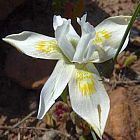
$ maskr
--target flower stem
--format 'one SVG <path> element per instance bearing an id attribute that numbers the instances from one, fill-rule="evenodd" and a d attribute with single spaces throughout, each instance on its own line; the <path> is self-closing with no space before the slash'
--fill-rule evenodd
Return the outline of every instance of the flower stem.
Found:
<path id="1" fill-rule="evenodd" d="M 91 132 L 93 139 L 93 140 L 97 140 L 97 138 L 93 130 L 91 128 Z"/>
<path id="2" fill-rule="evenodd" d="M 61 97 L 63 101 L 63 102 L 67 103 L 67 96 L 69 92 L 68 90 L 68 86 L 66 86 L 66 87 L 62 94 L 61 93 Z"/>
<path id="3" fill-rule="evenodd" d="M 140 15 L 140 2 L 137 6 L 137 7 L 133 15 L 132 16 L 132 17 L 128 25 L 124 35 L 121 42 L 119 47 L 114 58 L 114 61 L 116 61 L 118 55 L 122 48 L 125 41 L 132 26 L 134 22 L 138 15 L 139 13 Z"/>

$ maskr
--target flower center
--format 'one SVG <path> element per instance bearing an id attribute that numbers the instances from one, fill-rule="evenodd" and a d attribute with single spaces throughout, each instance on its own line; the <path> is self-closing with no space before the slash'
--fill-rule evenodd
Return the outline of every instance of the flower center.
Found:
<path id="1" fill-rule="evenodd" d="M 83 96 L 88 96 L 96 92 L 94 81 L 93 73 L 91 73 L 87 71 L 81 70 L 77 70 L 76 73 L 76 82 L 80 91 L 81 92 Z"/>
<path id="2" fill-rule="evenodd" d="M 38 42 L 37 46 L 36 47 L 37 50 L 43 52 L 43 53 L 47 53 L 58 52 L 59 50 L 58 45 L 56 40 L 50 40 L 48 41 L 42 41 Z"/>

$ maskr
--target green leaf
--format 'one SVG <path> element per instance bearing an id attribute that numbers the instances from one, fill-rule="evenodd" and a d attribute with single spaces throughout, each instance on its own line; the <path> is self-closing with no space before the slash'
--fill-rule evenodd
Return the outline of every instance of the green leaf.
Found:
<path id="1" fill-rule="evenodd" d="M 129 67 L 131 65 L 137 60 L 137 56 L 135 55 L 129 55 L 131 56 L 127 57 L 124 63 L 125 68 L 126 67 Z"/>
<path id="2" fill-rule="evenodd" d="M 87 139 L 83 136 L 81 136 L 80 135 L 79 140 L 85 140 Z"/>
<path id="3" fill-rule="evenodd" d="M 93 139 L 93 140 L 97 140 L 97 138 L 93 130 L 91 128 L 91 132 Z"/>
<path id="4" fill-rule="evenodd" d="M 132 17 L 129 23 L 124 35 L 120 44 L 120 47 L 118 49 L 114 58 L 114 61 L 116 61 L 118 55 L 121 50 L 126 39 L 128 35 L 128 32 L 129 34 L 131 27 L 132 29 L 133 24 L 137 17 L 140 12 L 140 5 L 139 3 L 133 15 L 132 16 Z"/>
<path id="5" fill-rule="evenodd" d="M 61 93 L 61 97 L 63 101 L 63 102 L 67 103 L 67 96 L 69 92 L 68 91 L 68 86 L 66 86 L 66 87 L 62 94 Z"/>

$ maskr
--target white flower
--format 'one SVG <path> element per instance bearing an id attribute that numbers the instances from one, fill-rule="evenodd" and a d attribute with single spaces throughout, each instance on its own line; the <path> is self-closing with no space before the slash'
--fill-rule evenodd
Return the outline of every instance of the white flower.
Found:
<path id="1" fill-rule="evenodd" d="M 102 82 L 98 72 L 92 62 L 96 62 L 100 63 L 110 59 L 114 56 L 118 48 L 127 26 L 130 19 L 130 17 L 125 16 L 121 16 L 111 17 L 105 20 L 94 28 L 90 23 L 86 22 L 86 14 L 81 19 L 77 18 L 77 21 L 81 27 L 82 32 L 81 37 L 75 31 L 71 24 L 71 20 L 64 19 L 59 16 L 54 16 L 53 22 L 53 26 L 55 31 L 55 38 L 50 37 L 32 32 L 27 31 L 17 34 L 10 35 L 3 39 L 5 41 L 13 45 L 19 50 L 29 56 L 37 58 L 50 59 L 59 59 L 54 70 L 47 82 L 45 84 L 41 92 L 40 99 L 40 103 L 38 113 L 38 118 L 41 120 L 46 113 L 54 103 L 56 99 L 60 96 L 68 83 L 69 88 L 69 92 L 71 103 L 73 110 L 91 125 L 96 133 L 101 138 L 104 131 L 105 126 L 109 111 L 110 105 L 110 101 Z M 127 38 L 121 51 L 127 46 L 128 40 L 128 36 Z"/>

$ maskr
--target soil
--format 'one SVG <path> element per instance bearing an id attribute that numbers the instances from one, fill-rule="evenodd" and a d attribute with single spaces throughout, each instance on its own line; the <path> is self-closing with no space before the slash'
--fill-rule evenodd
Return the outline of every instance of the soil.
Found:
<path id="1" fill-rule="evenodd" d="M 85 123 L 84 129 L 79 127 L 72 119 L 71 115 L 72 111 L 70 105 L 68 106 L 67 119 L 59 122 L 53 122 L 51 117 L 46 117 L 42 120 L 36 120 L 40 92 L 43 85 L 48 78 L 56 62 L 49 62 L 48 68 L 45 61 L 43 60 L 36 61 L 21 54 L 9 45 L 0 40 L 0 139 L 3 140 L 42 140 L 84 140 L 82 137 L 83 133 L 86 138 L 85 140 L 92 140 L 91 135 Z M 102 140 L 139 140 L 140 134 L 140 62 L 140 20 L 138 19 L 134 25 L 131 32 L 130 41 L 126 50 L 119 56 L 114 68 L 109 82 L 107 81 L 104 82 L 106 88 L 109 94 L 111 101 L 111 109 L 106 129 Z M 48 1 L 34 0 L 22 0 L 19 4 L 16 0 L 14 6 L 8 4 L 10 10 L 6 13 L 6 8 L 2 11 L 5 13 L 0 20 L 0 38 L 2 38 L 9 34 L 20 32 L 24 30 L 28 30 L 33 31 L 51 36 L 53 36 L 52 21 L 53 13 L 48 5 Z M 85 3 L 85 9 L 88 13 L 88 20 L 94 25 L 96 25 L 107 17 L 121 14 L 130 15 L 134 10 L 137 1 L 133 0 L 116 0 L 115 2 L 112 0 L 87 0 Z M 128 66 L 124 65 L 125 61 L 129 56 L 134 56 L 135 59 Z M 47 67 L 47 72 L 42 68 Z M 49 113 L 53 113 L 51 109 Z M 32 74 L 32 67 L 34 71 Z M 40 71 L 40 75 L 36 76 L 39 73 Z"/>

